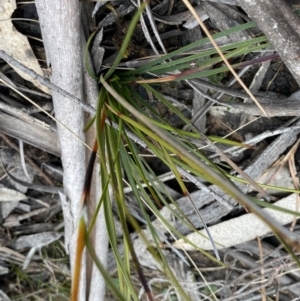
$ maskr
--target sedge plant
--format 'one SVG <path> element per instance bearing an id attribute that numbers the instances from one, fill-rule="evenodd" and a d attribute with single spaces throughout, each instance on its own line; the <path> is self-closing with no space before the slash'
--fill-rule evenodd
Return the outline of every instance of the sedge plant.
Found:
<path id="1" fill-rule="evenodd" d="M 181 193 L 189 198 L 189 191 L 183 178 L 199 179 L 216 185 L 236 201 L 265 222 L 289 252 L 297 259 L 292 250 L 299 249 L 299 244 L 295 236 L 262 210 L 260 202 L 242 193 L 233 182 L 238 181 L 245 181 L 255 187 L 258 191 L 262 189 L 241 174 L 241 178 L 234 178 L 219 166 L 210 160 L 193 143 L 194 139 L 204 139 L 203 134 L 174 106 L 158 92 L 155 86 L 162 83 L 194 79 L 215 75 L 229 70 L 228 66 L 207 69 L 224 60 L 267 48 L 269 44 L 264 35 L 241 42 L 224 46 L 217 49 L 213 47 L 194 54 L 185 54 L 193 49 L 208 42 L 210 38 L 205 38 L 165 55 L 161 56 L 143 64 L 139 68 L 128 70 L 119 70 L 118 65 L 125 55 L 128 44 L 145 6 L 144 3 L 134 15 L 116 59 L 112 66 L 98 78 L 100 89 L 96 114 L 92 121 L 96 122 L 97 136 L 87 170 L 82 200 L 82 215 L 78 227 L 77 253 L 72 285 L 72 300 L 77 300 L 81 265 L 81 259 L 84 248 L 88 250 L 96 265 L 107 282 L 107 286 L 118 300 L 139 300 L 130 278 L 131 270 L 135 269 L 149 300 L 154 299 L 133 246 L 128 228 L 128 224 L 140 235 L 150 252 L 182 299 L 190 300 L 188 293 L 182 288 L 167 261 L 161 248 L 163 240 L 152 224 L 148 212 L 152 212 L 165 226 L 174 239 L 184 238 L 159 211 L 165 206 L 193 231 L 197 231 L 190 220 L 182 212 L 141 153 L 141 147 L 148 154 L 154 156 L 169 168 L 181 189 Z M 104 209 L 109 240 L 116 261 L 118 272 L 118 283 L 111 278 L 98 259 L 89 236 L 101 205 Z M 190 126 L 191 131 L 179 130 L 169 125 L 151 105 L 136 92 L 136 85 L 143 87 L 147 92 L 160 101 L 186 124 Z M 87 221 L 85 212 L 88 202 L 92 170 L 96 160 L 100 167 L 102 194 L 92 221 Z M 127 208 L 125 190 L 130 187 L 152 237 L 146 237 L 139 224 Z M 119 220 L 122 226 L 124 234 L 123 238 L 124 254 L 119 251 L 112 210 L 113 201 L 116 206 Z M 253 27 L 255 23 L 247 23 L 214 35 L 213 39 Z M 246 148 L 251 146 L 215 137 L 208 137 L 211 141 L 239 146 Z M 200 250 L 221 265 L 216 249 L 214 257 Z M 213 288 L 208 286 L 208 293 L 216 298 Z M 246 63 L 241 63 L 230 66 L 232 68 L 242 66 Z M 214 243 L 207 228 L 207 237 Z M 114 193 L 111 199 L 110 189 Z M 276 211 L 281 209 L 273 206 Z"/>

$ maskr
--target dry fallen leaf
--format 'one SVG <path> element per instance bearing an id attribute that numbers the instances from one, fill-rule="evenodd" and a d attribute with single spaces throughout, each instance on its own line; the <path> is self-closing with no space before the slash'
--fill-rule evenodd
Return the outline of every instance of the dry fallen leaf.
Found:
<path id="1" fill-rule="evenodd" d="M 13 249 L 20 250 L 24 248 L 30 248 L 34 247 L 37 248 L 41 248 L 48 245 L 57 240 L 62 236 L 62 233 L 56 232 L 45 232 L 41 233 L 33 234 L 29 235 L 25 235 L 16 239 L 12 245 Z"/>
<path id="2" fill-rule="evenodd" d="M 27 198 L 25 194 L 22 193 L 15 190 L 6 188 L 4 187 L 0 187 L 0 204 L 2 212 L 2 218 L 7 218 L 7 217 L 14 209 L 18 204 L 20 200 L 23 200 Z"/>
<path id="3" fill-rule="evenodd" d="M 6 188 L 4 187 L 0 187 L 0 202 L 14 201 L 18 201 L 23 200 L 27 198 L 26 195 L 15 190 Z"/>
<path id="4" fill-rule="evenodd" d="M 216 244 L 218 249 L 230 247 L 254 239 L 258 236 L 260 237 L 271 232 L 270 228 L 261 220 L 256 215 L 251 213 L 252 214 L 245 214 L 239 217 L 228 220 L 229 221 L 222 222 L 208 228 Z M 206 236 L 206 230 L 203 230 L 191 233 L 185 237 L 199 248 L 206 250 L 212 250 L 212 245 L 210 241 Z M 288 224 L 293 221 L 294 217 L 293 215 L 284 213 L 270 209 L 262 209 L 265 211 L 282 225 Z M 296 210 L 296 200 L 297 202 L 296 194 L 292 194 L 273 204 L 275 205 L 290 210 Z M 179 249 L 194 250 L 194 247 L 182 239 L 180 239 L 173 244 L 173 246 Z"/>
<path id="5" fill-rule="evenodd" d="M 44 76 L 43 72 L 33 52 L 26 36 L 18 32 L 11 21 L 12 14 L 16 8 L 16 2 L 14 1 L 0 0 L 0 42 L 0 50 L 4 51 L 9 55 L 37 73 L 42 76 Z M 50 94 L 50 90 L 28 75 L 27 74 L 12 66 L 19 75 L 23 78 L 33 83 L 37 87 L 44 92 Z"/>

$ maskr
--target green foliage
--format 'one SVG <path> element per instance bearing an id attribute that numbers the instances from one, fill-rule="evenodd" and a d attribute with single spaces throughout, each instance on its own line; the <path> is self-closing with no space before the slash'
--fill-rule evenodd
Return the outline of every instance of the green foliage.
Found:
<path id="1" fill-rule="evenodd" d="M 185 55 L 190 50 L 209 41 L 205 38 L 168 54 L 161 56 L 133 70 L 118 72 L 117 67 L 124 55 L 132 34 L 143 8 L 141 8 L 134 16 L 116 60 L 113 65 L 105 75 L 100 77 L 101 89 L 99 96 L 96 119 L 99 150 L 102 195 L 91 226 L 92 228 L 100 206 L 104 206 L 105 215 L 111 248 L 115 256 L 118 269 L 118 281 L 111 279 L 97 258 L 89 239 L 90 227 L 85 237 L 86 245 L 99 269 L 105 278 L 110 289 L 119 300 L 139 299 L 129 276 L 133 267 L 130 263 L 130 257 L 136 270 L 140 271 L 140 267 L 133 248 L 128 229 L 128 223 L 142 237 L 149 250 L 155 250 L 152 254 L 165 274 L 184 300 L 189 300 L 189 296 L 182 288 L 172 271 L 161 249 L 162 241 L 148 215 L 149 211 L 162 221 L 174 238 L 184 238 L 162 215 L 159 209 L 163 206 L 167 207 L 175 217 L 181 220 L 194 232 L 193 225 L 177 206 L 175 202 L 140 152 L 141 147 L 148 153 L 156 157 L 172 171 L 184 195 L 190 196 L 182 177 L 181 170 L 189 171 L 194 179 L 198 177 L 219 187 L 225 192 L 266 222 L 290 252 L 295 241 L 285 229 L 257 206 L 257 202 L 245 195 L 227 178 L 234 178 L 206 157 L 193 143 L 193 139 L 201 139 L 202 135 L 178 109 L 160 94 L 152 83 L 159 84 L 161 74 L 166 81 L 177 81 L 208 76 L 212 82 L 220 82 L 228 67 L 210 68 L 221 61 L 215 49 L 205 50 L 193 55 Z M 185 123 L 191 127 L 191 132 L 174 128 L 137 93 L 133 83 L 139 84 Z M 237 57 L 253 51 L 262 50 L 269 46 L 265 36 L 221 47 L 227 58 Z M 131 187 L 133 195 L 151 234 L 151 239 L 146 238 L 138 223 L 127 208 L 125 190 L 127 186 Z M 116 204 L 119 220 L 124 230 L 124 255 L 119 252 L 112 209 L 112 201 Z M 256 26 L 254 22 L 242 25 L 214 35 L 214 39 Z M 211 141 L 237 146 L 237 142 L 210 136 Z M 213 296 L 216 287 L 208 286 L 201 292 Z M 175 75 L 168 75 L 177 70 L 181 71 Z M 240 143 L 240 147 L 250 147 Z M 215 258 L 213 259 L 219 264 L 223 264 Z M 240 63 L 233 66 L 238 67 Z"/>
<path id="2" fill-rule="evenodd" d="M 220 84 L 220 83 L 223 79 L 224 78 L 224 74 L 222 73 L 218 73 L 220 74 L 215 74 L 208 76 L 208 78 L 211 82 L 216 84 Z"/>

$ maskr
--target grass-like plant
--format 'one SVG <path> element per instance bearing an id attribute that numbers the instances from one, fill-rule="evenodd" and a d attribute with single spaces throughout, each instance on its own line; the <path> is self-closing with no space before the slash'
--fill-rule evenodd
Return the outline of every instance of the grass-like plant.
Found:
<path id="1" fill-rule="evenodd" d="M 189 300 L 189 296 L 182 288 L 169 266 L 161 249 L 162 239 L 153 226 L 147 213 L 149 209 L 165 226 L 175 239 L 184 238 L 161 214 L 159 208 L 166 206 L 178 218 L 190 227 L 191 231 L 196 231 L 192 224 L 183 214 L 140 152 L 141 148 L 158 159 L 172 171 L 181 189 L 183 195 L 190 196 L 183 179 L 184 177 L 192 181 L 198 178 L 216 185 L 242 205 L 249 211 L 254 213 L 267 224 L 290 253 L 296 258 L 291 250 L 299 245 L 294 236 L 260 208 L 261 203 L 245 195 L 234 185 L 234 180 L 243 181 L 255 185 L 241 173 L 241 178 L 234 178 L 206 157 L 193 143 L 193 139 L 207 139 L 204 135 L 174 106 L 158 92 L 152 84 L 201 78 L 228 71 L 228 67 L 208 68 L 222 61 L 215 47 L 195 54 L 188 54 L 191 50 L 208 42 L 206 38 L 154 59 L 133 70 L 119 70 L 118 65 L 123 58 L 135 27 L 144 8 L 142 5 L 134 16 L 115 61 L 111 68 L 99 77 L 100 90 L 96 115 L 94 119 L 97 126 L 97 137 L 87 173 L 87 179 L 83 196 L 83 215 L 80 221 L 75 271 L 73 275 L 72 300 L 77 300 L 81 255 L 86 246 L 106 281 L 108 287 L 118 300 L 139 300 L 130 278 L 131 270 L 134 266 L 149 299 L 154 300 L 144 276 L 133 247 L 128 228 L 129 223 L 144 240 L 149 251 L 160 265 L 162 270 L 184 300 Z M 111 279 L 99 261 L 89 238 L 90 233 L 101 205 L 104 207 L 109 240 L 118 268 L 118 282 Z M 90 174 L 98 155 L 101 177 L 101 187 L 102 195 L 93 219 L 88 225 L 84 213 L 88 200 Z M 190 126 L 191 131 L 180 130 L 172 127 L 136 91 L 136 85 L 140 85 L 166 106 L 186 124 Z M 270 43 L 262 36 L 241 42 L 220 47 L 223 54 L 228 59 L 266 48 Z M 126 206 L 124 189 L 129 186 L 132 190 L 133 194 L 151 234 L 151 242 L 146 238 L 137 221 L 130 213 Z M 116 204 L 119 219 L 122 225 L 124 233 L 123 241 L 125 253 L 121 256 L 118 247 L 112 210 L 112 201 Z M 253 27 L 255 23 L 248 23 L 214 35 L 214 39 Z M 209 138 L 213 141 L 235 145 L 235 142 L 218 138 Z M 240 63 L 232 66 L 234 68 L 245 64 Z M 200 60 L 213 56 L 212 59 Z M 213 295 L 213 288 L 208 291 Z M 215 261 L 223 264 L 217 260 L 217 250 Z M 240 147 L 248 147 L 241 143 Z"/>

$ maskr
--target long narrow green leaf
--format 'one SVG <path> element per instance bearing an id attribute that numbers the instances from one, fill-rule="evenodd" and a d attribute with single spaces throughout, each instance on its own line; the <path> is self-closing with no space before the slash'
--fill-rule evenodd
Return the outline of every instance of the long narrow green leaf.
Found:
<path id="1" fill-rule="evenodd" d="M 203 61 L 199 60 L 202 58 L 206 58 L 218 53 L 215 49 L 207 50 L 196 54 L 183 57 L 184 58 L 176 59 L 176 58 L 170 62 L 167 62 L 163 64 L 156 65 L 148 69 L 147 72 L 156 74 L 163 73 L 176 70 L 181 70 L 184 68 L 191 68 L 191 62 L 194 66 L 193 68 L 203 65 Z M 246 49 L 245 50 L 251 46 L 254 47 L 253 45 L 259 43 L 266 42 L 267 40 L 265 36 L 261 37 L 255 38 L 249 40 L 237 43 L 221 46 L 220 48 L 224 53 L 231 51 L 238 54 L 242 49 Z M 209 59 L 209 63 L 206 64 L 211 65 L 216 63 L 220 61 L 219 57 Z M 264 47 L 264 43 L 258 46 Z M 204 66 L 205 67 L 206 63 Z"/>
<path id="2" fill-rule="evenodd" d="M 206 77 L 228 71 L 228 67 L 226 66 L 209 70 L 202 70 L 211 66 L 215 63 L 223 61 L 218 57 L 207 62 L 202 66 L 198 68 L 192 69 L 186 70 L 188 71 L 183 71 L 179 74 L 171 75 L 162 78 L 155 78 L 148 80 L 143 80 L 139 79 L 135 81 L 138 83 L 155 83 L 175 81 L 192 79 Z M 246 49 L 245 48 L 241 50 L 239 49 L 231 52 L 225 55 L 226 58 L 229 58 L 256 51 L 261 50 L 268 47 L 269 45 L 267 42 L 266 44 L 257 46 L 250 47 Z M 157 75 L 178 70 L 182 66 L 176 66 L 174 67 L 170 67 L 165 70 L 160 70 L 155 74 Z M 233 64 L 232 67 L 237 68 L 244 65 L 243 61 L 242 63 Z M 133 81 L 133 79 L 131 78 L 127 80 Z"/>
<path id="3" fill-rule="evenodd" d="M 94 248 L 91 242 L 90 241 L 89 237 L 86 232 L 85 239 L 85 243 L 90 254 L 97 267 L 101 273 L 105 280 L 109 289 L 113 293 L 117 300 L 124 301 L 128 301 L 128 299 L 125 299 L 124 295 L 123 295 L 115 284 L 115 282 L 113 281 L 100 261 L 97 256 Z"/>
<path id="4" fill-rule="evenodd" d="M 120 62 L 123 58 L 129 43 L 134 32 L 134 30 L 139 20 L 140 16 L 144 10 L 146 5 L 146 2 L 143 2 L 142 4 L 134 15 L 132 19 L 128 28 L 122 44 L 117 56 L 117 57 L 113 64 L 105 76 L 105 79 L 108 79 L 114 72 Z"/>
<path id="5" fill-rule="evenodd" d="M 94 31 L 90 36 L 87 42 L 87 44 L 85 48 L 84 57 L 86 69 L 89 75 L 90 76 L 95 79 L 98 79 L 98 77 L 94 74 L 93 69 L 90 65 L 89 62 L 89 51 L 90 45 L 93 39 L 97 33 L 99 31 Z"/>
<path id="6" fill-rule="evenodd" d="M 289 245 L 299 246 L 298 242 L 294 235 L 281 226 L 280 224 L 270 216 L 264 212 L 236 187 L 232 183 L 222 176 L 211 169 L 208 169 L 204 163 L 191 153 L 187 153 L 185 147 L 177 142 L 167 133 L 158 128 L 152 124 L 138 111 L 129 104 L 109 86 L 102 76 L 100 80 L 103 85 L 108 92 L 133 115 L 140 120 L 168 144 L 168 149 L 172 151 L 182 160 L 189 165 L 192 166 L 200 172 L 203 173 L 208 181 L 220 187 L 224 191 L 233 197 L 250 211 L 254 213 L 266 223 L 279 238 L 286 240 Z"/>
<path id="7" fill-rule="evenodd" d="M 161 57 L 143 65 L 138 68 L 134 69 L 136 70 L 131 70 L 123 74 L 126 76 L 131 76 L 137 74 L 142 74 L 148 71 L 150 67 L 160 64 L 164 61 L 165 61 L 177 55 L 179 55 L 185 52 L 187 52 L 194 48 L 198 47 L 204 44 L 209 42 L 209 38 L 205 38 L 200 40 L 186 46 L 182 47 L 181 48 L 166 55 L 161 56 Z M 239 31 L 244 30 L 255 27 L 257 25 L 253 22 L 249 22 L 242 25 L 237 26 L 216 34 L 212 36 L 215 39 L 235 33 Z"/>
<path id="8" fill-rule="evenodd" d="M 265 201 L 262 201 L 256 198 L 252 198 L 252 201 L 256 203 L 258 205 L 265 208 L 269 208 L 273 210 L 289 214 L 295 216 L 300 217 L 300 212 L 291 210 L 278 206 L 275 205 Z"/>
<path id="9" fill-rule="evenodd" d="M 116 237 L 114 221 L 112 214 L 112 209 L 111 204 L 110 195 L 107 188 L 108 186 L 108 180 L 111 184 L 112 176 L 107 169 L 107 140 L 111 141 L 107 137 L 107 130 L 111 131 L 112 129 L 106 125 L 102 128 L 103 126 L 102 121 L 100 117 L 102 116 L 101 112 L 104 107 L 105 102 L 109 101 L 109 97 L 104 89 L 101 89 L 98 102 L 96 119 L 97 129 L 97 138 L 99 147 L 100 167 L 101 178 L 102 188 L 102 195 L 101 197 L 104 201 L 104 212 L 108 234 L 109 236 L 110 244 L 116 260 L 119 276 L 120 283 L 120 288 L 122 293 L 124 297 L 131 295 L 134 300 L 138 301 L 138 298 L 133 287 L 129 276 L 128 269 L 128 259 L 127 262 L 127 266 L 125 266 L 122 257 L 118 249 L 118 243 Z M 110 166 L 114 165 L 114 161 L 110 161 Z M 127 252 L 125 247 L 124 252 L 126 257 Z M 99 211 L 100 205 L 97 207 L 97 211 Z M 93 219 L 93 221 L 96 217 L 96 214 Z M 103 129 L 102 131 L 99 129 Z"/>

